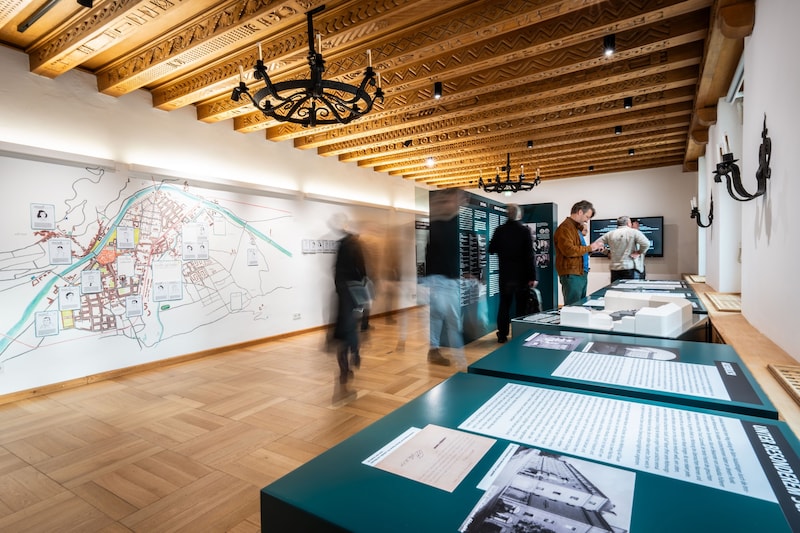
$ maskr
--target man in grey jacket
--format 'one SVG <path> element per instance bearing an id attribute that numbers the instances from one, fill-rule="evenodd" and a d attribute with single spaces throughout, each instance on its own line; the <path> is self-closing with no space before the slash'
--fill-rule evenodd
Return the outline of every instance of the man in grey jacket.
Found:
<path id="1" fill-rule="evenodd" d="M 610 258 L 610 266 L 611 282 L 622 279 L 636 279 L 636 260 L 641 256 L 645 255 L 650 245 L 649 239 L 640 231 L 631 227 L 631 222 L 629 216 L 622 216 L 617 219 L 617 228 L 601 236 L 596 242 L 608 247 L 606 252 Z"/>

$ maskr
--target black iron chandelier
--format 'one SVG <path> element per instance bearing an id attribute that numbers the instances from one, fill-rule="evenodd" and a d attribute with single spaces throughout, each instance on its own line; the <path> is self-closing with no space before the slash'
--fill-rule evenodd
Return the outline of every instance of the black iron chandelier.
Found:
<path id="1" fill-rule="evenodd" d="M 531 190 L 536 186 L 540 184 L 540 173 L 537 167 L 535 177 L 532 181 L 525 181 L 524 165 L 520 165 L 520 175 L 514 179 L 511 178 L 510 153 L 507 156 L 507 162 L 505 166 L 499 168 L 493 181 L 485 182 L 481 176 L 478 183 L 480 189 L 490 193 L 495 192 L 514 192 Z M 505 179 L 501 179 L 500 170 L 506 173 Z"/>
<path id="2" fill-rule="evenodd" d="M 367 51 L 368 65 L 359 86 L 352 85 L 332 80 L 324 80 L 325 62 L 321 53 L 321 36 L 318 36 L 317 49 L 315 47 L 313 16 L 325 9 L 323 5 L 307 12 L 310 78 L 273 83 L 270 79 L 263 61 L 262 49 L 259 43 L 259 56 L 254 69 L 254 78 L 265 82 L 266 86 L 251 94 L 243 78 L 243 69 L 240 65 L 240 83 L 233 89 L 231 100 L 238 102 L 243 95 L 248 97 L 254 105 L 266 116 L 282 122 L 289 122 L 308 127 L 331 124 L 346 124 L 370 112 L 376 99 L 382 102 L 384 94 L 380 85 L 380 75 L 376 75 L 371 64 L 371 52 Z M 375 89 L 372 96 L 367 92 L 370 87 Z"/>

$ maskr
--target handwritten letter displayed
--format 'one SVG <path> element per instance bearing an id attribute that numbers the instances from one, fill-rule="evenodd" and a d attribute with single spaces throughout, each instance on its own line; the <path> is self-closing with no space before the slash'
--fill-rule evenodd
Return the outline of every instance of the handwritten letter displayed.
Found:
<path id="1" fill-rule="evenodd" d="M 397 439 L 388 445 L 389 449 L 385 449 L 378 452 L 363 462 L 369 465 L 449 492 L 453 491 L 491 447 L 496 440 L 434 425 L 429 425 L 421 430 L 406 432 L 401 442 Z"/>

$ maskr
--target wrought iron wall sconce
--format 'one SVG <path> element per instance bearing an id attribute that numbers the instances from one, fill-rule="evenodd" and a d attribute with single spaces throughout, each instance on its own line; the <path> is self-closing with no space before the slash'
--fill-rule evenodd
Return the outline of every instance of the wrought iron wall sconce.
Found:
<path id="1" fill-rule="evenodd" d="M 721 183 L 724 176 L 728 193 L 733 199 L 742 202 L 754 199 L 766 193 L 767 180 L 771 177 L 771 170 L 769 166 L 771 157 L 771 140 L 767 135 L 766 118 L 765 114 L 762 131 L 762 142 L 759 149 L 759 166 L 756 173 L 757 189 L 754 194 L 749 193 L 742 184 L 740 170 L 728 146 L 726 136 L 726 146 L 729 152 L 722 155 L 722 161 L 718 163 L 714 175 L 714 182 Z"/>
<path id="2" fill-rule="evenodd" d="M 706 228 L 710 227 L 713 221 L 713 193 L 710 198 L 710 206 L 708 218 L 708 222 L 704 224 L 701 220 L 701 214 L 698 207 L 696 203 L 696 199 L 692 197 L 691 204 L 691 210 L 690 217 L 695 220 L 698 226 L 702 228 Z"/>

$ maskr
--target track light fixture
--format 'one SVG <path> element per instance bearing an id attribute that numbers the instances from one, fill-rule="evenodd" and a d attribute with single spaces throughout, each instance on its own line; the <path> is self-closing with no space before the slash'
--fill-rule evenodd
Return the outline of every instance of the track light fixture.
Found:
<path id="1" fill-rule="evenodd" d="M 514 192 L 531 190 L 536 186 L 540 184 L 540 175 L 539 168 L 537 168 L 534 180 L 525 182 L 524 165 L 520 164 L 520 175 L 515 179 L 511 179 L 510 162 L 510 152 L 507 155 L 507 162 L 505 166 L 498 168 L 497 173 L 493 181 L 486 183 L 480 175 L 477 185 L 486 192 L 495 192 L 499 193 L 506 192 Z M 506 173 L 505 179 L 501 179 L 500 172 L 502 171 Z"/>
<path id="2" fill-rule="evenodd" d="M 609 34 L 604 37 L 603 43 L 604 55 L 609 56 L 613 55 L 616 50 L 615 41 L 615 34 Z"/>
<path id="3" fill-rule="evenodd" d="M 326 7 L 322 5 L 306 13 L 307 17 L 309 51 L 308 56 L 310 74 L 309 78 L 274 83 L 270 80 L 268 72 L 263 60 L 261 45 L 258 45 L 258 60 L 254 68 L 254 79 L 263 80 L 266 86 L 251 95 L 244 81 L 244 69 L 240 66 L 240 82 L 233 90 L 231 97 L 233 101 L 238 102 L 242 96 L 246 96 L 267 117 L 282 122 L 288 122 L 311 127 L 328 124 L 346 124 L 370 112 L 376 99 L 383 101 L 383 93 L 380 82 L 380 74 L 376 74 L 372 67 L 371 52 L 367 51 L 368 65 L 365 70 L 361 83 L 357 86 L 337 81 L 322 79 L 326 64 L 321 53 L 321 36 L 318 36 L 317 50 L 315 44 L 313 22 L 313 15 L 322 11 Z M 373 96 L 366 91 L 371 88 L 375 88 Z"/>
<path id="4" fill-rule="evenodd" d="M 632 108 L 633 104 L 633 98 L 631 97 L 625 97 L 623 101 L 624 107 L 626 109 L 628 109 Z"/>
<path id="5" fill-rule="evenodd" d="M 617 125 L 614 129 L 614 133 L 619 136 L 622 132 L 622 127 L 621 125 Z"/>
<path id="6" fill-rule="evenodd" d="M 77 3 L 82 6 L 84 7 L 91 8 L 93 7 L 93 0 L 77 0 Z"/>
<path id="7" fill-rule="evenodd" d="M 532 149 L 534 145 L 534 142 L 532 140 L 528 140 L 527 143 L 527 147 L 528 149 Z"/>
<path id="8" fill-rule="evenodd" d="M 56 5 L 60 0 L 48 0 L 32 14 L 17 26 L 17 30 L 19 33 L 23 33 Z"/>
<path id="9" fill-rule="evenodd" d="M 590 165 L 588 168 L 588 169 L 590 172 L 594 171 L 594 165 Z"/>
<path id="10" fill-rule="evenodd" d="M 433 94 L 435 99 L 440 99 L 442 95 L 442 82 L 435 82 L 434 85 L 434 92 Z"/>
<path id="11" fill-rule="evenodd" d="M 628 155 L 631 156 L 635 155 L 635 150 L 634 148 L 630 148 L 628 151 Z"/>

